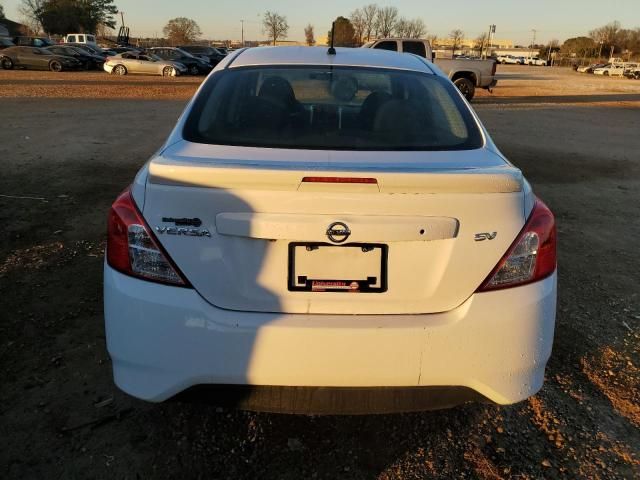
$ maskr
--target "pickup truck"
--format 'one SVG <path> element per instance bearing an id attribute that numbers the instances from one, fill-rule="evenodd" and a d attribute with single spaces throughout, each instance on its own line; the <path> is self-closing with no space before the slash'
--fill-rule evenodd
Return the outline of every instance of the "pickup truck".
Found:
<path id="1" fill-rule="evenodd" d="M 474 97 L 476 88 L 482 88 L 490 91 L 498 83 L 495 77 L 496 65 L 494 60 L 447 59 L 435 58 L 428 40 L 401 38 L 383 38 L 366 43 L 361 47 L 390 50 L 399 52 L 416 54 L 433 62 L 447 75 L 469 101 Z"/>

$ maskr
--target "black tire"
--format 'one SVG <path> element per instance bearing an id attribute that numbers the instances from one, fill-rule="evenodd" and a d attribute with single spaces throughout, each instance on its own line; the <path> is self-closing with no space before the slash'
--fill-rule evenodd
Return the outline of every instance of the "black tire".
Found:
<path id="1" fill-rule="evenodd" d="M 162 71 L 162 77 L 178 76 L 178 70 L 173 67 L 169 66 L 165 66 Z"/>
<path id="2" fill-rule="evenodd" d="M 505 65 L 506 63 L 505 59 L 504 61 L 503 59 L 501 62 L 502 65 Z"/>
<path id="3" fill-rule="evenodd" d="M 0 67 L 3 69 L 9 70 L 13 69 L 14 65 L 12 60 L 8 57 L 0 57 Z"/>
<path id="4" fill-rule="evenodd" d="M 608 71 L 604 71 L 603 75 L 605 76 L 609 76 L 609 72 Z"/>
<path id="5" fill-rule="evenodd" d="M 200 73 L 199 69 L 197 65 L 193 65 L 188 68 L 188 73 L 191 75 L 197 75 Z"/>
<path id="6" fill-rule="evenodd" d="M 112 74 L 118 75 L 120 76 L 127 75 L 128 72 L 127 71 L 126 67 L 123 65 L 119 64 L 114 67 L 112 71 Z"/>
<path id="7" fill-rule="evenodd" d="M 49 64 L 49 70 L 53 72 L 60 73 L 63 69 L 63 67 L 61 62 L 57 60 L 52 60 Z"/>
<path id="8" fill-rule="evenodd" d="M 463 77 L 454 80 L 454 85 L 458 88 L 468 101 L 472 100 L 475 94 L 475 85 L 470 79 Z"/>

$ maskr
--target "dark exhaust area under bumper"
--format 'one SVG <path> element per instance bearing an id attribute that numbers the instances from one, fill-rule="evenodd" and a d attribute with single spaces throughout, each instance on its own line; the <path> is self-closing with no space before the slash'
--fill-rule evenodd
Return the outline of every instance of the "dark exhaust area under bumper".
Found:
<path id="1" fill-rule="evenodd" d="M 468 387 L 452 386 L 399 387 L 300 387 L 278 386 L 224 385 L 199 385 L 190 388 L 171 398 L 170 401 L 193 403 L 203 403 L 223 407 L 262 412 L 314 415 L 347 415 L 380 414 L 427 411 L 449 408 L 468 402 L 493 403 L 485 397 Z"/>

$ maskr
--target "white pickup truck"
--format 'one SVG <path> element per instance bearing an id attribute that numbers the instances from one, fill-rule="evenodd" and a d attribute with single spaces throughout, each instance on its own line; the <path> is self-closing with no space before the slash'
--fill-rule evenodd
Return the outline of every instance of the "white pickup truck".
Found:
<path id="1" fill-rule="evenodd" d="M 366 43 L 361 47 L 368 48 L 382 49 L 415 54 L 434 62 L 458 88 L 469 101 L 474 97 L 476 88 L 482 88 L 490 91 L 498 83 L 495 77 L 496 65 L 495 60 L 447 59 L 435 58 L 428 40 L 404 38 L 383 38 Z"/>
<path id="2" fill-rule="evenodd" d="M 85 44 L 91 46 L 97 46 L 96 37 L 92 34 L 76 33 L 72 33 L 74 34 L 69 34 L 64 37 L 63 41 L 64 43 L 81 44 Z"/>

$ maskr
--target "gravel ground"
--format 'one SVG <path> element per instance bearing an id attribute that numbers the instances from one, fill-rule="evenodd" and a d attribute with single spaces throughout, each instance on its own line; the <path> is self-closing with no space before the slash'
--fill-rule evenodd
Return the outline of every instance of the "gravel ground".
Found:
<path id="1" fill-rule="evenodd" d="M 523 403 L 506 407 L 472 404 L 445 411 L 384 416 L 308 417 L 237 412 L 199 404 L 148 404 L 126 396 L 114 387 L 104 339 L 101 297 L 101 272 L 107 208 L 143 163 L 161 143 L 200 79 L 132 77 L 119 80 L 99 73 L 58 74 L 0 71 L 0 96 L 17 97 L 0 99 L 0 219 L 5 233 L 0 236 L 0 390 L 0 478 L 94 478 L 281 478 L 409 479 L 428 478 L 640 478 L 640 272 L 636 245 L 640 232 L 640 110 L 640 82 L 589 77 L 557 69 L 514 67 L 499 69 L 503 78 L 494 95 L 482 92 L 474 105 L 501 149 L 526 175 L 557 215 L 559 232 L 559 306 L 554 350 L 543 391 Z M 56 98 L 92 96 L 99 99 Z"/>

